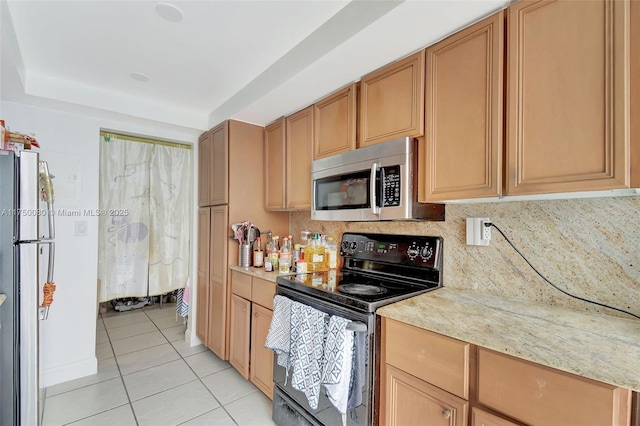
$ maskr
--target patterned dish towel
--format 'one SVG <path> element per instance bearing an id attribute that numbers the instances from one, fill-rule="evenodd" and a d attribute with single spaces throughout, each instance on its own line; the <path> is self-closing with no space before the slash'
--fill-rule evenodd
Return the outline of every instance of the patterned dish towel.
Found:
<path id="1" fill-rule="evenodd" d="M 291 353 L 290 362 L 293 369 L 291 384 L 293 388 L 303 392 L 307 398 L 309 405 L 313 410 L 317 410 L 320 391 L 323 361 L 324 343 L 326 332 L 325 313 L 294 301 L 291 308 Z"/>
<path id="2" fill-rule="evenodd" d="M 336 316 L 331 316 L 328 328 L 324 351 L 324 361 L 322 379 L 322 383 L 326 389 L 328 398 L 331 402 L 341 414 L 346 414 L 352 373 L 352 366 L 354 350 L 354 332 L 346 329 L 348 324 L 352 321 Z"/>
<path id="3" fill-rule="evenodd" d="M 277 364 L 285 368 L 287 379 L 290 365 L 291 318 L 291 311 L 293 302 L 289 299 L 279 295 L 274 296 L 274 307 L 272 319 L 269 329 L 265 344 L 265 348 L 273 350 L 276 354 L 277 358 Z"/>

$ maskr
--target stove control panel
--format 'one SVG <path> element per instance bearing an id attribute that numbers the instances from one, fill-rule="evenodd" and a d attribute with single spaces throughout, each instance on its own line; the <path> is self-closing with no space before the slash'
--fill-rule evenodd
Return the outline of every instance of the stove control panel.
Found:
<path id="1" fill-rule="evenodd" d="M 365 234 L 345 233 L 342 238 L 340 255 L 344 258 L 375 261 L 421 267 L 436 269 L 441 268 L 442 245 L 443 239 L 439 237 L 381 234 Z"/>

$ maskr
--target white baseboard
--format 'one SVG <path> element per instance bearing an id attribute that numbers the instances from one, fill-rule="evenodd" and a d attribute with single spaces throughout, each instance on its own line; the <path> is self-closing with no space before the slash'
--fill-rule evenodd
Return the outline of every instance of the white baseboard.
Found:
<path id="1" fill-rule="evenodd" d="M 48 369 L 41 371 L 39 386 L 42 388 L 51 386 L 97 373 L 97 359 L 94 355 L 94 357 L 75 363 Z"/>
<path id="2" fill-rule="evenodd" d="M 184 341 L 191 347 L 196 346 L 203 343 L 197 338 L 195 333 L 189 328 L 188 327 L 185 333 L 185 337 Z"/>

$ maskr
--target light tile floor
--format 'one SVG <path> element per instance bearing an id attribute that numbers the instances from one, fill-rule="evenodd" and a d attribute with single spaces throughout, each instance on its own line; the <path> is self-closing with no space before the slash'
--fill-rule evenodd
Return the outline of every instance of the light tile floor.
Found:
<path id="1" fill-rule="evenodd" d="M 44 404 L 43 426 L 71 425 L 78 426 L 102 426 L 130 425 L 169 426 L 181 425 L 260 426 L 274 425 L 271 419 L 271 401 L 226 362 L 221 360 L 204 346 L 189 347 L 184 341 L 184 327 L 181 320 L 175 318 L 175 305 L 165 303 L 162 307 L 158 304 L 127 312 L 108 311 L 97 319 L 96 355 L 98 362 L 97 374 L 47 388 Z"/>

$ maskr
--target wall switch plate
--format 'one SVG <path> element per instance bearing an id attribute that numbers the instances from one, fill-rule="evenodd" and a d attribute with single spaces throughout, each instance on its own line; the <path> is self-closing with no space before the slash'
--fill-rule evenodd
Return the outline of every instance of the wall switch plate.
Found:
<path id="1" fill-rule="evenodd" d="M 491 226 L 485 226 L 485 223 L 490 223 L 490 218 L 466 218 L 466 245 L 488 246 L 491 238 Z"/>
<path id="2" fill-rule="evenodd" d="M 75 236 L 87 236 L 87 221 L 85 220 L 79 220 L 75 221 Z"/>

